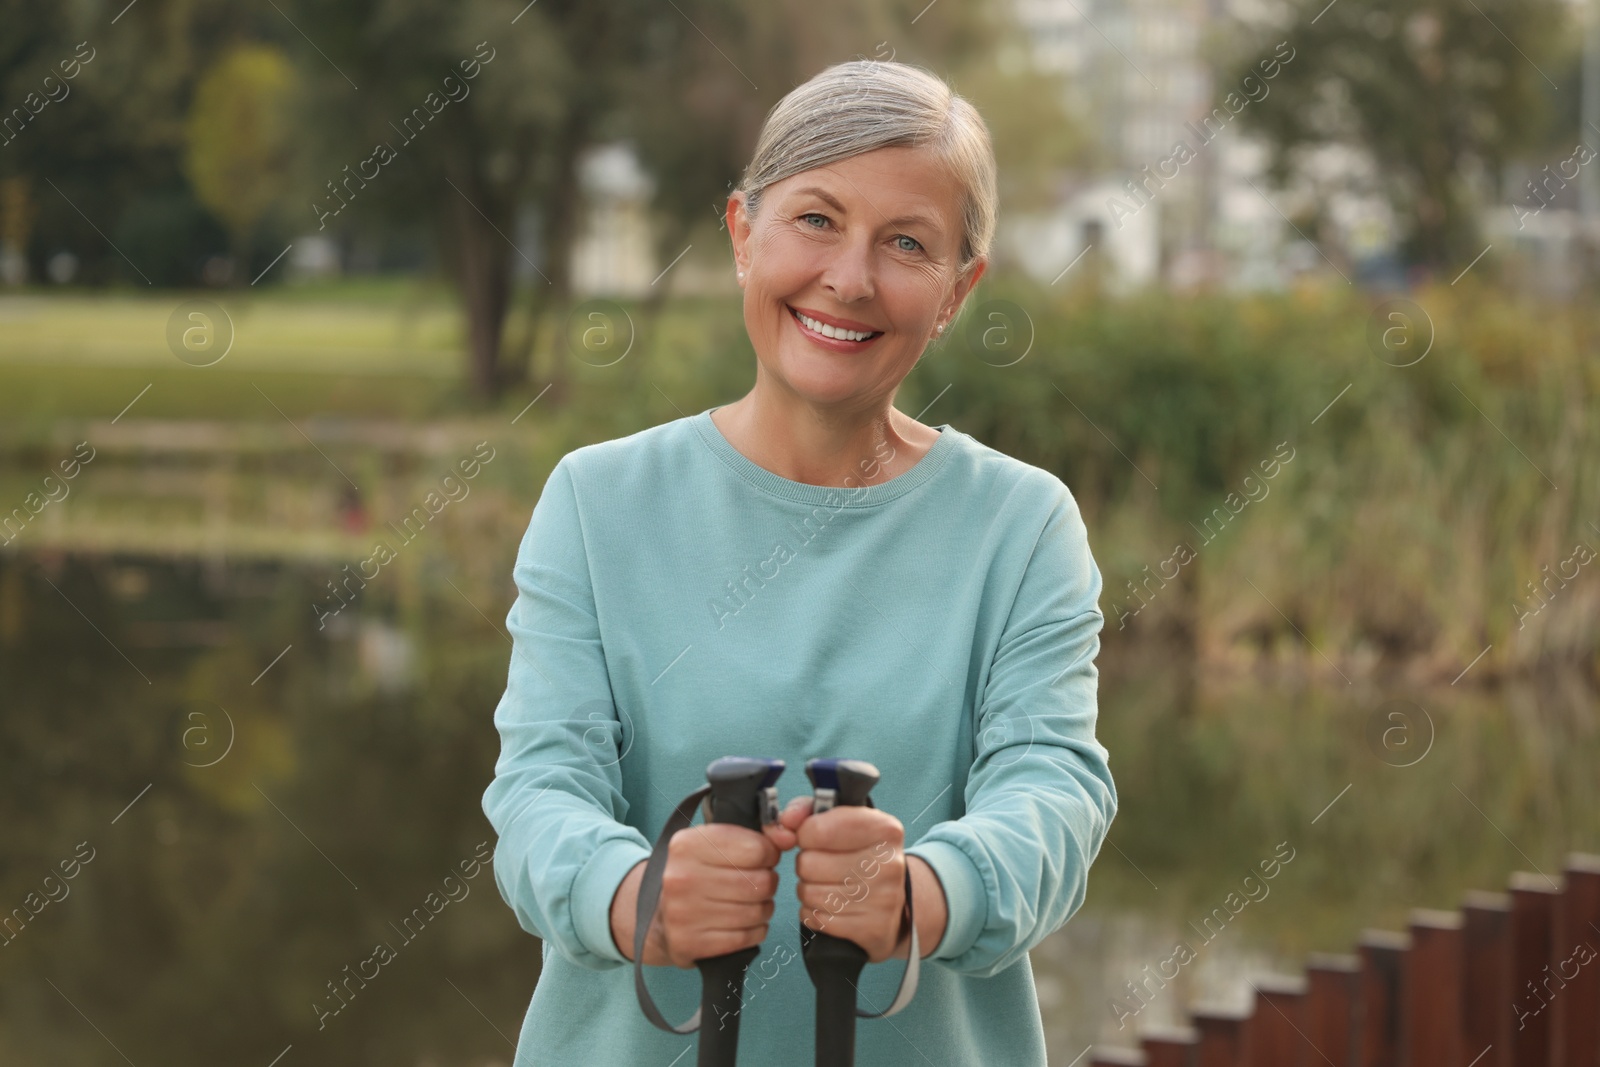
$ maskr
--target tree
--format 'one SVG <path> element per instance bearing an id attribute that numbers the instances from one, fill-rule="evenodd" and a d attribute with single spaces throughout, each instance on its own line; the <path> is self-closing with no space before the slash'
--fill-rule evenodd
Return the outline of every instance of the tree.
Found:
<path id="1" fill-rule="evenodd" d="M 527 373 L 524 361 L 508 357 L 503 335 L 512 297 L 513 265 L 520 259 L 537 268 L 535 308 L 566 300 L 570 288 L 568 260 L 580 204 L 576 164 L 600 120 L 615 108 L 615 79 L 634 61 L 641 40 L 663 16 L 656 6 L 637 0 L 601 5 L 572 0 L 547 0 L 533 5 L 506 0 L 347 0 L 334 4 L 304 0 L 289 8 L 306 37 L 297 53 L 314 101 L 305 116 L 315 135 L 307 221 L 326 226 L 364 227 L 428 217 L 447 270 L 461 293 L 466 319 L 470 386 L 479 400 L 490 400 Z M 525 203 L 535 207 L 540 247 L 530 248 L 516 237 L 517 210 Z M 558 356 L 551 373 L 554 401 L 561 397 L 567 373 Z"/>
<path id="2" fill-rule="evenodd" d="M 263 215 L 282 198 L 288 183 L 289 133 L 287 103 L 293 80 L 293 70 L 281 51 L 267 45 L 245 44 L 232 50 L 199 81 L 185 128 L 185 171 L 199 199 L 228 229 L 236 263 L 244 264 L 249 238 Z"/>
<path id="3" fill-rule="evenodd" d="M 35 264 L 53 249 L 70 248 L 83 260 L 82 278 L 91 283 L 125 279 L 139 285 L 193 285 L 198 264 L 225 245 L 226 237 L 197 202 L 182 172 L 185 115 L 201 63 L 197 60 L 248 34 L 253 14 L 245 6 L 189 0 L 159 0 L 111 10 L 84 4 L 31 5 L 23 0 L 0 0 L 0 96 L 8 107 L 35 98 L 26 121 L 8 110 L 13 122 L 0 141 L 0 180 L 17 179 L 9 188 L 25 190 L 26 212 L 37 214 L 25 252 Z"/>
<path id="4" fill-rule="evenodd" d="M 1259 43 L 1287 41 L 1293 59 L 1281 65 L 1267 97 L 1243 110 L 1239 120 L 1269 142 L 1271 176 L 1281 184 L 1297 169 L 1305 149 L 1339 144 L 1363 151 L 1375 165 L 1386 197 L 1409 227 L 1403 249 L 1409 261 L 1435 268 L 1472 258 L 1482 249 L 1474 209 L 1480 194 L 1500 196 L 1500 169 L 1508 159 L 1536 142 L 1547 113 L 1546 72 L 1560 70 L 1560 33 L 1566 16 L 1558 0 L 1340 0 L 1287 29 L 1252 35 Z M 1270 43 L 1249 48 L 1224 79 L 1229 87 L 1240 85 L 1275 48 Z M 1577 92 L 1575 83 L 1560 91 Z"/>

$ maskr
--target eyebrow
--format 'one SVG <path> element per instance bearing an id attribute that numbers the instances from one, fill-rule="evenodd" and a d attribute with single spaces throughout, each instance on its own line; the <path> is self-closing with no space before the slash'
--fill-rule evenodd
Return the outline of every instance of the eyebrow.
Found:
<path id="1" fill-rule="evenodd" d="M 895 218 L 886 220 L 889 225 L 920 224 L 938 232 L 940 226 L 934 220 L 923 214 L 901 215 Z M 811 194 L 822 200 L 841 213 L 848 213 L 846 208 L 836 199 L 827 192 L 819 187 L 812 186 L 796 190 L 795 195 Z"/>

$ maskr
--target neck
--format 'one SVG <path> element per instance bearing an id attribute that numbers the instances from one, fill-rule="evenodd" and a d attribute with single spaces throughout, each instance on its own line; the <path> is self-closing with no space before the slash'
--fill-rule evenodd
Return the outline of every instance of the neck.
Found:
<path id="1" fill-rule="evenodd" d="M 734 447 L 758 465 L 783 478 L 809 485 L 848 487 L 877 484 L 892 479 L 915 463 L 927 449 L 920 432 L 928 429 L 894 409 L 891 403 L 860 409 L 820 408 L 798 397 L 763 388 L 759 384 L 740 400 L 716 410 L 712 419 Z"/>

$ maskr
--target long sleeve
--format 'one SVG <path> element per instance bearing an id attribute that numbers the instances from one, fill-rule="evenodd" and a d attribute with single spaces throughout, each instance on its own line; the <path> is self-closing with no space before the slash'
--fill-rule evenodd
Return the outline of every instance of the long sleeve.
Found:
<path id="1" fill-rule="evenodd" d="M 651 851 L 646 837 L 623 821 L 629 805 L 622 794 L 620 760 L 622 728 L 615 709 L 596 612 L 583 531 L 570 467 L 565 457 L 550 474 L 520 546 L 513 572 L 518 594 L 506 620 L 513 645 L 506 689 L 493 717 L 502 745 L 493 780 L 483 795 L 483 808 L 498 835 L 493 866 L 497 886 L 521 925 L 573 963 L 596 971 L 618 968 L 626 964 L 610 933 L 610 903 L 625 874 Z"/>
<path id="2" fill-rule="evenodd" d="M 1086 529 L 1070 492 L 1058 482 L 1058 498 L 1036 542 L 996 649 L 974 716 L 974 758 L 965 788 L 965 814 L 933 826 L 906 852 L 923 857 L 940 879 L 950 909 L 946 932 L 932 956 L 960 974 L 986 978 L 996 975 L 1065 923 L 1084 901 L 1088 872 L 1116 812 L 1117 798 L 1106 751 L 1096 739 L 1098 671 L 1095 665 L 1103 616 L 1098 606 L 1102 578 L 1089 550 Z"/>

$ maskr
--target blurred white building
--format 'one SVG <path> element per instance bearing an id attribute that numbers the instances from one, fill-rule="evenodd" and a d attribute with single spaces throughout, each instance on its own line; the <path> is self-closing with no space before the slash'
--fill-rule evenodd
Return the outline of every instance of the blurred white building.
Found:
<path id="1" fill-rule="evenodd" d="M 1583 295 L 1587 280 L 1600 276 L 1600 210 L 1584 211 L 1584 183 L 1595 181 L 1600 167 L 1600 135 L 1581 138 L 1570 154 L 1537 167 L 1527 161 L 1508 164 L 1505 170 L 1506 201 L 1489 209 L 1484 220 L 1484 236 L 1504 262 L 1510 263 L 1514 277 L 1526 290 L 1565 300 Z"/>
<path id="2" fill-rule="evenodd" d="M 645 297 L 660 288 L 674 295 L 737 293 L 726 231 L 712 228 L 709 220 L 687 246 L 662 257 L 656 254 L 650 207 L 655 185 L 630 144 L 617 142 L 590 149 L 580 164 L 579 178 L 583 196 L 583 218 L 571 252 L 574 293 L 580 297 Z M 537 237 L 530 228 L 528 238 L 531 247 L 538 247 Z"/>
<path id="3" fill-rule="evenodd" d="M 1295 59 L 1292 50 L 1267 47 L 1252 65 L 1258 76 L 1250 85 L 1223 84 L 1206 55 L 1207 38 L 1250 12 L 1244 0 L 1013 0 L 1038 68 L 1061 77 L 1067 106 L 1089 120 L 1110 167 L 1106 173 L 1066 179 L 1056 212 L 1050 218 L 1032 217 L 1008 228 L 1008 251 L 1041 281 L 1050 282 L 1089 245 L 1084 233 L 1098 232 L 1119 289 L 1159 283 L 1180 288 L 1203 284 L 1234 288 L 1278 287 L 1309 256 L 1317 269 L 1353 274 L 1341 251 L 1310 245 L 1317 235 L 1299 234 L 1289 221 L 1301 206 L 1322 205 L 1339 232 L 1339 244 L 1381 259 L 1389 249 L 1393 229 L 1379 199 L 1352 194 L 1349 182 L 1323 197 L 1315 186 L 1286 192 L 1274 189 L 1263 176 L 1265 148 L 1241 133 L 1236 116 L 1271 94 L 1272 78 Z M 1328 176 L 1359 161 L 1327 159 Z"/>
<path id="4" fill-rule="evenodd" d="M 572 284 L 579 296 L 645 296 L 659 272 L 652 246 L 648 210 L 655 183 L 641 167 L 634 153 L 626 144 L 609 144 L 589 150 L 579 163 L 579 179 L 586 207 L 572 253 Z"/>
<path id="5" fill-rule="evenodd" d="M 1115 291 L 1124 291 L 1160 281 L 1159 243 L 1160 207 L 1155 203 L 1129 216 L 1109 208 L 1122 190 L 1108 179 L 1064 182 L 1059 208 L 1052 212 L 1003 215 L 1001 228 L 1007 255 L 1032 277 L 1047 284 L 1081 276 L 1098 257 L 1105 281 Z"/>

